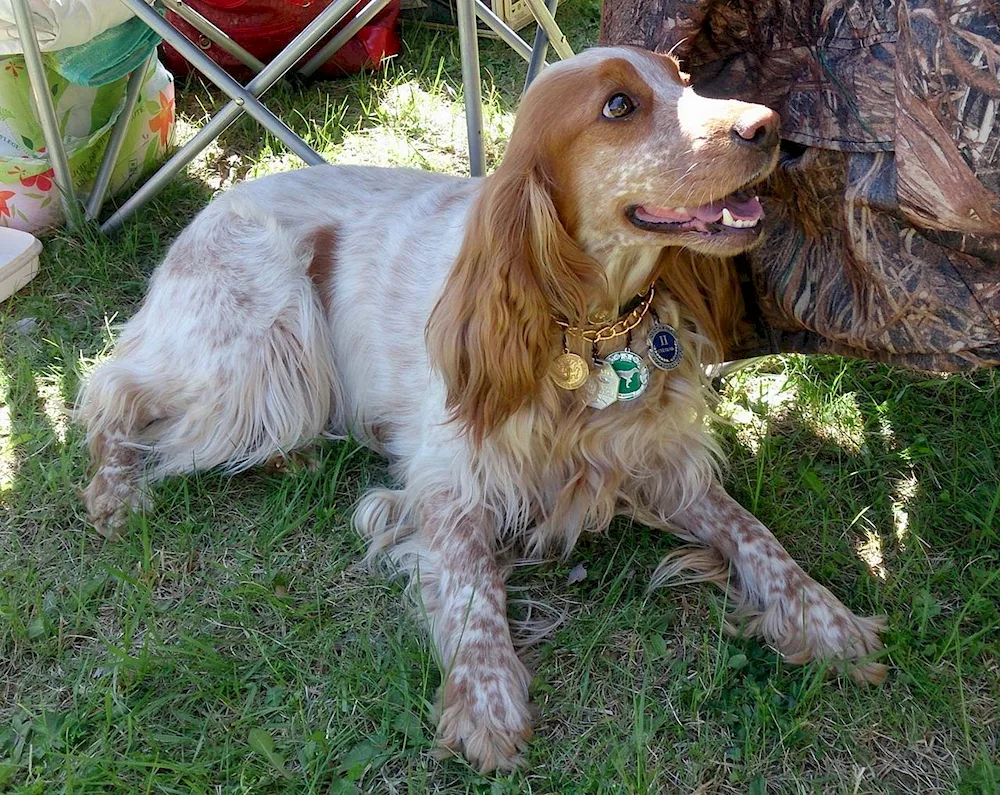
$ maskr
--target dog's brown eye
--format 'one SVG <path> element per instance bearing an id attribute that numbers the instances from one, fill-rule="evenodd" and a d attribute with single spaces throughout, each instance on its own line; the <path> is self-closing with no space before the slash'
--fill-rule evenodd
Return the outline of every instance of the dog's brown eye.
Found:
<path id="1" fill-rule="evenodd" d="M 636 106 L 633 100 L 627 94 L 619 93 L 612 96 L 606 103 L 603 109 L 603 114 L 606 118 L 613 119 L 621 119 L 629 116 L 635 111 Z"/>

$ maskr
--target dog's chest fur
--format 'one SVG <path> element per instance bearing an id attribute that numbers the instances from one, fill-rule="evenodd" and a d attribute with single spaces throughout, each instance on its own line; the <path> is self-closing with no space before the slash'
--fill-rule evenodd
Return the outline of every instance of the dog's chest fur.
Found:
<path id="1" fill-rule="evenodd" d="M 647 389 L 637 400 L 616 403 L 603 410 L 584 406 L 578 392 L 564 391 L 548 380 L 534 400 L 514 415 L 474 457 L 484 490 L 501 503 L 506 515 L 520 518 L 505 530 L 527 535 L 528 545 L 539 552 L 552 548 L 568 551 L 582 532 L 603 532 L 616 514 L 637 503 L 661 505 L 666 513 L 681 507 L 708 486 L 718 452 L 707 427 L 710 393 L 698 363 L 704 339 L 687 328 L 674 302 L 664 298 L 657 307 L 659 316 L 674 326 L 686 354 L 679 368 L 668 372 L 657 369 L 646 358 L 645 335 L 652 321 L 639 325 L 628 347 L 646 360 L 650 371 Z M 602 348 L 599 356 L 624 347 L 621 342 Z"/>

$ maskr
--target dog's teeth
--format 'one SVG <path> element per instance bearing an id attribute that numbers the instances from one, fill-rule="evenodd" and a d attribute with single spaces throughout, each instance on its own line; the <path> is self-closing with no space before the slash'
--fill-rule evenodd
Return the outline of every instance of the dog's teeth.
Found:
<path id="1" fill-rule="evenodd" d="M 756 226 L 758 222 L 758 219 L 739 220 L 734 218 L 728 208 L 722 208 L 721 223 L 725 226 L 732 228 L 750 228 Z"/>

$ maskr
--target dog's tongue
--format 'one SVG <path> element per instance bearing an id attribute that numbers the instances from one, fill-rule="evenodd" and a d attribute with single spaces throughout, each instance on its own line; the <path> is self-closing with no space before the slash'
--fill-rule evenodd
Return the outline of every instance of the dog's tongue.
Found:
<path id="1" fill-rule="evenodd" d="M 708 223 L 716 222 L 721 219 L 723 209 L 728 209 L 734 219 L 742 221 L 752 221 L 759 220 L 762 214 L 761 204 L 756 196 L 746 199 L 729 196 L 724 199 L 694 208 L 670 208 L 645 205 L 638 207 L 636 211 L 638 217 L 642 220 L 653 222 L 681 223 L 698 220 Z"/>

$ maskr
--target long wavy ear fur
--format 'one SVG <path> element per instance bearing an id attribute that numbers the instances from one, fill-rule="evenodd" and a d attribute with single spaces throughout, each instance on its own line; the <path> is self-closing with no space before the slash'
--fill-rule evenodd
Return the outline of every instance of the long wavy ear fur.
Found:
<path id="1" fill-rule="evenodd" d="M 535 395 L 550 366 L 559 334 L 552 314 L 573 318 L 586 316 L 587 297 L 605 279 L 602 268 L 582 252 L 563 227 L 551 195 L 551 185 L 539 158 L 517 140 L 516 129 L 508 153 L 497 172 L 484 180 L 480 196 L 472 207 L 462 247 L 427 327 L 427 341 L 432 363 L 442 372 L 448 391 L 447 404 L 455 420 L 479 443 Z"/>
<path id="2" fill-rule="evenodd" d="M 699 329 L 710 339 L 713 349 L 704 352 L 713 361 L 720 361 L 732 347 L 744 312 L 744 306 L 734 263 L 731 258 L 715 258 L 678 248 L 668 248 L 663 252 L 659 266 L 660 277 L 667 289 L 679 303 L 686 307 Z"/>

